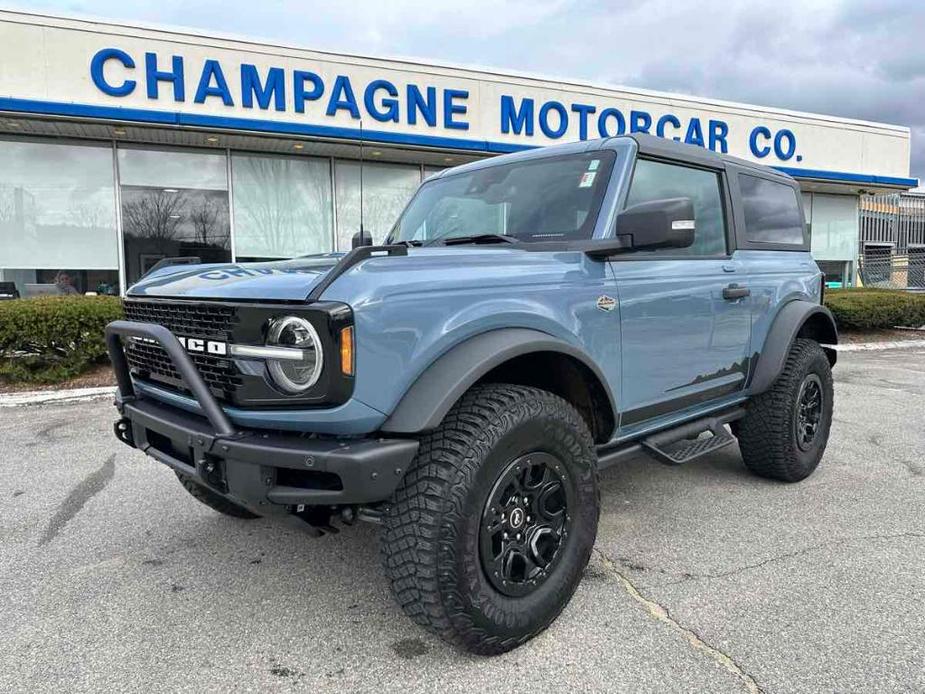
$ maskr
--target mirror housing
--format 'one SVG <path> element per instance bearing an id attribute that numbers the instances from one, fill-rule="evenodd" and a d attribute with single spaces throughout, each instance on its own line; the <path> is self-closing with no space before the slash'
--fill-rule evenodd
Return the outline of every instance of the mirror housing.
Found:
<path id="1" fill-rule="evenodd" d="M 365 246 L 373 246 L 373 241 L 369 232 L 362 229 L 355 233 L 352 238 L 351 247 L 354 249 Z"/>
<path id="2" fill-rule="evenodd" d="M 626 208 L 617 216 L 617 236 L 610 238 L 591 241 L 584 250 L 590 257 L 601 260 L 626 251 L 635 250 L 650 250 L 662 248 L 684 248 L 693 245 L 695 229 L 695 219 L 693 203 L 690 198 L 668 198 L 643 202 Z"/>
<path id="3" fill-rule="evenodd" d="M 617 217 L 617 230 L 619 234 L 632 236 L 632 249 L 686 248 L 693 244 L 695 229 L 695 217 L 693 203 L 689 197 L 652 200 L 625 208 Z"/>

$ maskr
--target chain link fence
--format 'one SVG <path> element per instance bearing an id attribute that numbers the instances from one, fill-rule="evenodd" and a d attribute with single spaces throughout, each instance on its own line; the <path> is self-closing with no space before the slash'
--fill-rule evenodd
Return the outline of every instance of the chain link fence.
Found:
<path id="1" fill-rule="evenodd" d="M 866 252 L 860 257 L 859 270 L 862 284 L 867 287 L 874 287 L 925 291 L 925 245 L 920 250 L 912 249 L 910 253 L 900 256 L 891 254 Z"/>
<path id="2" fill-rule="evenodd" d="M 860 236 L 861 254 L 858 267 L 861 280 L 864 286 L 916 290 L 925 290 L 925 194 L 896 193 L 877 196 L 862 196 L 860 203 Z"/>

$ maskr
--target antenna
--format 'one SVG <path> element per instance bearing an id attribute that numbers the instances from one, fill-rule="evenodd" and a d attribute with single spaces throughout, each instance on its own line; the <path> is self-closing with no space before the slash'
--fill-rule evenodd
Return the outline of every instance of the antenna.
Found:
<path id="1" fill-rule="evenodd" d="M 360 177 L 359 186 L 360 208 L 360 227 L 359 231 L 360 237 L 360 245 L 367 245 L 367 239 L 364 224 L 364 140 L 363 121 L 361 117 L 359 124 L 360 134 Z M 371 238 L 370 243 L 371 246 Z"/>

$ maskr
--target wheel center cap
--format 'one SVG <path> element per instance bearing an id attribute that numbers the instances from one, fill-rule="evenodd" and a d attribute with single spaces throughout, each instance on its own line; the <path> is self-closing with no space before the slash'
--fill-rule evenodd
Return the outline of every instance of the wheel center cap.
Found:
<path id="1" fill-rule="evenodd" d="M 511 512 L 509 521 L 512 528 L 516 529 L 520 528 L 523 524 L 525 519 L 525 513 L 522 508 L 519 507 L 512 510 Z"/>

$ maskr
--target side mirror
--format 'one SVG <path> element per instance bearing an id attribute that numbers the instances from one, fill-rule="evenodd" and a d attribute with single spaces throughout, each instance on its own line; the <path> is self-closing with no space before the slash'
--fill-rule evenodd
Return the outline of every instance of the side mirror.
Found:
<path id="1" fill-rule="evenodd" d="M 352 248 L 354 249 L 365 246 L 373 246 L 373 241 L 370 233 L 362 229 L 355 233 L 352 238 Z"/>
<path id="2" fill-rule="evenodd" d="M 695 217 L 693 204 L 690 198 L 666 198 L 640 203 L 627 208 L 617 217 L 617 234 L 631 236 L 632 249 L 686 248 L 693 244 L 695 231 Z"/>

